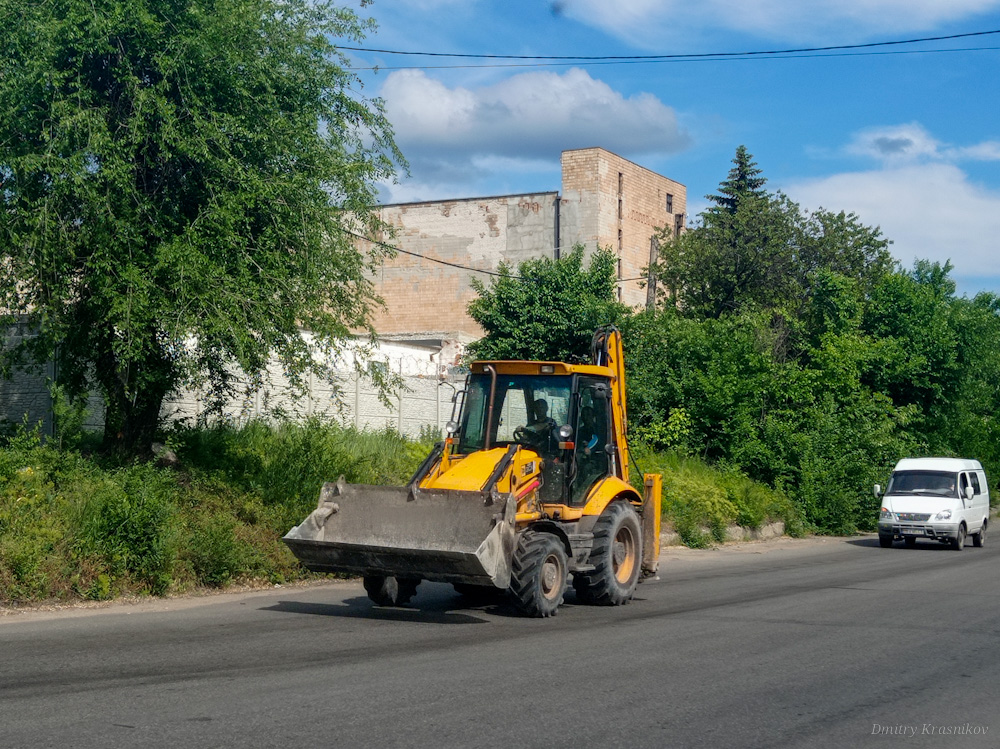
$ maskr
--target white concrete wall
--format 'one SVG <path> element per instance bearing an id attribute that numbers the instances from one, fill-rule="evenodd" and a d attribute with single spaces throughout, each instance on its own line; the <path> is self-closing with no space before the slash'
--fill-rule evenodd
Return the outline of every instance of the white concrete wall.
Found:
<path id="1" fill-rule="evenodd" d="M 281 411 L 294 420 L 319 415 L 362 429 L 393 429 L 410 436 L 419 436 L 424 428 L 442 432 L 452 413 L 452 395 L 464 384 L 464 375 L 456 372 L 457 348 L 446 348 L 447 360 L 442 362 L 441 353 L 430 348 L 383 342 L 376 359 L 402 378 L 404 387 L 389 398 L 388 404 L 381 402 L 372 381 L 355 373 L 350 355 L 338 362 L 333 385 L 317 378 L 310 379 L 306 394 L 301 398 L 292 390 L 278 362 L 272 364 L 261 388 L 226 402 L 222 418 L 239 425 L 253 418 L 276 418 Z M 0 420 L 18 423 L 27 415 L 31 424 L 42 422 L 45 434 L 52 434 L 52 405 L 47 383 L 52 376 L 52 365 L 34 371 L 21 371 L 11 380 L 0 380 Z M 166 421 L 182 420 L 193 425 L 206 416 L 207 402 L 204 393 L 197 390 L 184 390 L 165 402 L 162 414 Z M 103 429 L 103 409 L 99 396 L 92 396 L 86 428 Z"/>

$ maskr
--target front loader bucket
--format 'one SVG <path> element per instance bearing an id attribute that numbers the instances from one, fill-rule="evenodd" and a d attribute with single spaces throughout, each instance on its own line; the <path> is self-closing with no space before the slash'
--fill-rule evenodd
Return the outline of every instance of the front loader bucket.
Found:
<path id="1" fill-rule="evenodd" d="M 421 489 L 414 487 L 390 487 L 346 484 L 341 482 L 324 484 L 317 509 L 299 525 L 291 529 L 283 540 L 308 569 L 321 572 L 342 572 L 360 575 L 379 575 L 447 582 L 464 582 L 505 588 L 509 585 L 511 560 L 515 541 L 514 524 L 515 502 L 512 497 L 491 492 Z"/>

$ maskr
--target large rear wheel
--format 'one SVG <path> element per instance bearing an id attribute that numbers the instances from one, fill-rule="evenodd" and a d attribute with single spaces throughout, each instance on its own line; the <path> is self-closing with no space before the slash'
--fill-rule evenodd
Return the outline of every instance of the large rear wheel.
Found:
<path id="1" fill-rule="evenodd" d="M 415 596 L 420 579 L 398 578 L 394 576 L 365 576 L 363 580 L 364 586 L 369 598 L 378 606 L 390 606 L 403 605 Z"/>
<path id="2" fill-rule="evenodd" d="M 642 555 L 642 535 L 638 514 L 629 502 L 617 501 L 610 504 L 598 520 L 594 528 L 594 541 L 589 560 L 593 570 L 576 574 L 574 578 L 574 587 L 579 598 L 588 603 L 600 605 L 621 605 L 627 603 L 633 596 L 640 574 Z"/>
<path id="3" fill-rule="evenodd" d="M 521 534 L 512 561 L 510 592 L 518 609 L 529 616 L 536 617 L 554 616 L 562 602 L 567 585 L 568 569 L 567 555 L 561 540 L 551 533 L 527 530 Z"/>

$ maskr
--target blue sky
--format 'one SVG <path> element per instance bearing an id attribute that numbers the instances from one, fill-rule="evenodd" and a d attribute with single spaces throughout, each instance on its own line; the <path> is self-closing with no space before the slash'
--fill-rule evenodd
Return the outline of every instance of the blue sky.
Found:
<path id="1" fill-rule="evenodd" d="M 771 190 L 781 190 L 804 208 L 853 212 L 893 241 L 892 252 L 908 269 L 916 258 L 952 262 L 960 294 L 1000 288 L 1000 33 L 982 36 L 837 54 L 657 63 L 496 66 L 499 61 L 403 56 L 371 52 L 350 53 L 357 67 L 379 65 L 379 72 L 360 70 L 364 95 L 383 97 L 399 144 L 410 163 L 410 174 L 381 187 L 385 203 L 480 196 L 560 189 L 559 155 L 562 149 L 601 146 L 687 185 L 690 214 L 699 212 L 727 174 L 737 145 L 744 144 L 762 169 Z M 378 0 L 360 10 L 379 24 L 362 46 L 389 50 L 543 56 L 688 54 L 755 51 L 857 44 L 1000 30 L 1000 0 L 702 0 L 695 4 L 669 0 Z"/>

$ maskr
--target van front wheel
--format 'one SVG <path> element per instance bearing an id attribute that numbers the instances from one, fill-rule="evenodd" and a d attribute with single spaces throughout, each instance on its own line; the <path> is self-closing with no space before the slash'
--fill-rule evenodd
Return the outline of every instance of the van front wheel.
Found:
<path id="1" fill-rule="evenodd" d="M 952 548 L 955 550 L 961 550 L 964 548 L 967 530 L 964 522 L 959 527 L 956 537 L 952 541 Z"/>

